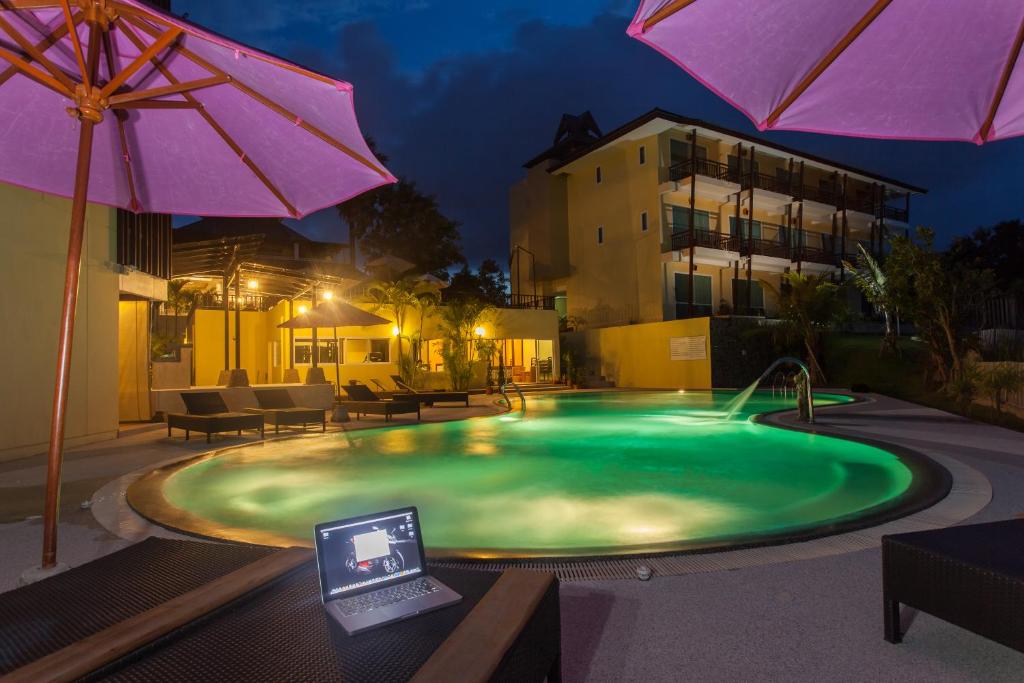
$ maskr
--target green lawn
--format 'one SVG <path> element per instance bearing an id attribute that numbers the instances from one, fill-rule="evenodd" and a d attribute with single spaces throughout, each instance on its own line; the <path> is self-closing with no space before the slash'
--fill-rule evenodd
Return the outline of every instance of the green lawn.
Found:
<path id="1" fill-rule="evenodd" d="M 834 334 L 825 338 L 823 360 L 826 377 L 825 386 L 850 389 L 855 384 L 867 385 L 871 391 L 973 418 L 1024 432 L 1024 420 L 1010 414 L 999 415 L 992 407 L 974 404 L 966 414 L 959 410 L 955 403 L 943 393 L 929 390 L 925 385 L 927 354 L 923 344 L 906 338 L 900 340 L 901 357 L 879 356 L 881 337 L 870 335 L 848 335 Z"/>

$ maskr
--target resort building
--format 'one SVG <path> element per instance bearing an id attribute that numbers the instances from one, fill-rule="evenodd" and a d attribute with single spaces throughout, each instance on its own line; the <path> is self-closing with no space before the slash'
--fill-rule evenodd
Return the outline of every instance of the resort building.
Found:
<path id="1" fill-rule="evenodd" d="M 119 421 L 149 419 L 149 337 L 152 303 L 166 299 L 170 269 L 171 225 L 169 216 L 130 213 L 92 204 L 87 209 L 86 225 L 66 427 L 66 444 L 71 446 L 112 438 L 117 434 Z M 7 387 L 0 403 L 0 461 L 35 453 L 46 449 L 56 367 L 57 339 L 68 237 L 69 200 L 0 183 L 0 231 L 14 248 L 0 251 L 0 312 L 9 332 L 0 341 L 0 355 L 6 359 L 4 381 Z"/>
<path id="2" fill-rule="evenodd" d="M 568 328 L 579 330 L 720 316 L 746 316 L 761 319 L 775 316 L 783 272 L 822 273 L 842 280 L 841 259 L 855 259 L 858 243 L 875 255 L 886 252 L 888 236 L 907 231 L 911 198 L 925 189 L 701 121 L 656 109 L 604 135 L 590 114 L 563 117 L 552 146 L 526 163 L 526 177 L 510 189 L 510 210 L 513 295 L 526 293 L 552 297 Z"/>
<path id="3" fill-rule="evenodd" d="M 241 381 L 231 376 L 231 370 L 245 371 L 244 383 L 263 384 L 325 382 L 337 385 L 355 381 L 375 387 L 395 388 L 391 377 L 399 374 L 399 354 L 409 352 L 413 340 L 423 340 L 417 344 L 421 383 L 429 387 L 449 387 L 442 351 L 441 310 L 435 307 L 422 319 L 410 313 L 400 330 L 389 308 L 375 306 L 368 291 L 373 279 L 352 264 L 347 244 L 310 240 L 278 220 L 207 218 L 174 230 L 173 271 L 175 280 L 184 281 L 182 302 L 173 299 L 164 305 L 160 323 L 161 334 L 174 340 L 167 353 L 154 359 L 155 407 L 163 412 L 165 394 L 175 400 L 181 388 L 226 386 Z M 529 381 L 558 378 L 558 319 L 551 300 L 538 299 L 500 306 L 480 322 L 478 336 L 498 343 L 491 367 L 503 362 L 508 378 Z M 293 328 L 280 326 L 328 301 L 344 301 L 388 319 L 386 323 L 368 326 Z M 470 387 L 483 389 L 488 358 L 479 358 Z M 440 290 L 444 283 L 427 275 L 421 279 Z"/>

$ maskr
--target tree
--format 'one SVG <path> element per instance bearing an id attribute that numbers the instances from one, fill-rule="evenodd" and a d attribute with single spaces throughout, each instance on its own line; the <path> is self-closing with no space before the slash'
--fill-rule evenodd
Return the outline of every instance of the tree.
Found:
<path id="1" fill-rule="evenodd" d="M 779 315 L 783 322 L 781 331 L 788 336 L 800 339 L 806 353 L 808 366 L 814 382 L 820 384 L 826 380 L 819 360 L 821 333 L 835 326 L 846 315 L 847 309 L 839 287 L 823 275 L 809 275 L 790 272 L 783 275 L 783 289 L 777 293 L 779 304 Z"/>
<path id="2" fill-rule="evenodd" d="M 936 379 L 949 390 L 965 373 L 964 360 L 972 322 L 992 288 L 993 281 L 992 272 L 955 259 L 934 250 L 934 233 L 930 228 L 918 227 L 915 240 L 898 236 L 892 240 L 892 250 L 886 262 L 886 270 L 892 304 L 913 320 L 919 336 L 927 345 Z"/>
<path id="3" fill-rule="evenodd" d="M 423 323 L 428 312 L 439 300 L 437 289 L 432 285 L 416 278 L 407 277 L 394 281 L 379 281 L 369 284 L 368 293 L 374 304 L 373 311 L 383 310 L 392 314 L 397 329 L 399 374 L 406 383 L 414 384 L 416 378 Z M 417 327 L 410 335 L 406 323 L 410 313 L 418 314 Z M 406 353 L 403 344 L 404 340 L 410 340 L 410 352 Z"/>
<path id="4" fill-rule="evenodd" d="M 380 188 L 378 202 L 379 212 L 374 222 L 363 238 L 364 250 L 367 257 L 374 258 L 389 254 L 416 264 L 416 272 L 432 274 L 443 279 L 447 279 L 447 269 L 452 265 L 466 262 L 461 250 L 458 223 L 444 216 L 433 196 L 422 194 L 411 181 L 402 180 L 395 184 Z"/>
<path id="5" fill-rule="evenodd" d="M 872 304 L 876 310 L 883 314 L 885 327 L 885 334 L 883 338 L 880 354 L 890 351 L 895 353 L 897 349 L 897 340 L 892 321 L 892 317 L 895 312 L 891 299 L 891 293 L 886 273 L 882 266 L 867 252 L 863 245 L 857 244 L 859 252 L 856 266 L 845 260 L 841 263 L 845 271 L 851 276 L 853 284 L 863 293 L 868 302 Z"/>
<path id="6" fill-rule="evenodd" d="M 452 385 L 452 389 L 463 391 L 468 389 L 472 373 L 473 353 L 475 349 L 476 329 L 485 318 L 492 313 L 493 307 L 480 300 L 465 298 L 449 302 L 441 309 L 442 355 L 444 366 Z"/>
<path id="7" fill-rule="evenodd" d="M 981 271 L 986 270 L 992 271 L 993 285 L 999 292 L 1024 294 L 1024 226 L 1019 220 L 1003 221 L 989 228 L 978 228 L 970 236 L 960 237 L 953 240 L 947 255 L 949 262 L 960 268 L 968 268 Z"/>
<path id="8" fill-rule="evenodd" d="M 507 301 L 508 291 L 508 278 L 497 262 L 492 259 L 485 259 L 480 264 L 475 273 L 466 265 L 452 276 L 449 286 L 446 291 L 446 298 L 450 299 L 461 298 L 475 298 L 496 306 L 501 306 Z"/>
<path id="9" fill-rule="evenodd" d="M 365 192 L 335 206 L 339 216 L 349 228 L 349 238 L 350 260 L 354 266 L 357 261 L 357 244 L 373 227 L 380 212 L 379 202 L 382 188 L 377 188 Z M 377 150 L 374 140 L 366 137 L 368 147 L 381 164 L 385 164 L 389 158 Z"/>

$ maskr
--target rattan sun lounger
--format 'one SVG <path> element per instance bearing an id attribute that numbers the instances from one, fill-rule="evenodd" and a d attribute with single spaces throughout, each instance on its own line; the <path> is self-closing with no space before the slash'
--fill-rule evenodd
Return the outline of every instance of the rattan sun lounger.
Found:
<path id="1" fill-rule="evenodd" d="M 404 398 L 392 399 L 382 399 L 364 385 L 358 384 L 348 384 L 341 387 L 346 393 L 350 400 L 341 400 L 338 404 L 356 415 L 357 420 L 363 415 L 383 415 L 387 422 L 395 415 L 415 413 L 418 422 L 421 417 L 420 402 Z"/>
<path id="2" fill-rule="evenodd" d="M 167 415 L 167 430 L 170 438 L 172 428 L 185 430 L 185 440 L 189 440 L 190 432 L 194 431 L 206 434 L 207 444 L 211 441 L 211 434 L 237 431 L 239 436 L 243 430 L 259 430 L 260 438 L 264 438 L 264 419 L 262 414 L 229 411 L 219 392 L 182 392 L 181 396 L 188 410 L 187 414 L 173 413 Z"/>
<path id="3" fill-rule="evenodd" d="M 469 392 L 453 391 L 439 391 L 427 390 L 429 391 L 418 390 L 405 383 L 399 375 L 391 375 L 390 377 L 395 383 L 399 390 L 405 393 L 395 395 L 414 399 L 425 405 L 430 406 L 437 402 L 455 402 L 464 403 L 468 408 L 469 404 Z"/>
<path id="4" fill-rule="evenodd" d="M 246 413 L 262 414 L 266 423 L 274 426 L 274 432 L 278 434 L 281 426 L 296 426 L 301 425 L 305 431 L 308 424 L 321 424 L 322 431 L 326 431 L 326 411 L 322 409 L 303 407 L 297 407 L 287 389 L 281 388 L 264 388 L 253 390 L 260 407 L 244 409 Z"/>
<path id="5" fill-rule="evenodd" d="M 884 638 L 891 643 L 901 643 L 900 603 L 905 604 L 1024 653 L 1024 520 L 1016 520 L 961 526 L 935 530 L 883 536 L 882 543 L 883 571 Z"/>

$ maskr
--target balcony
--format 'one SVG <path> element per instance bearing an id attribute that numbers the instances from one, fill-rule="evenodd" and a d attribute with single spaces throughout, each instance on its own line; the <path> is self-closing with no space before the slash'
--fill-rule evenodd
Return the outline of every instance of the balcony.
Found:
<path id="1" fill-rule="evenodd" d="M 677 231 L 673 225 L 673 231 L 670 248 L 674 251 L 686 249 L 692 246 L 724 251 L 738 252 L 740 248 L 739 237 L 714 231 L 699 229 L 693 231 L 686 229 Z"/>
<path id="2" fill-rule="evenodd" d="M 170 215 L 160 214 L 135 214 L 119 209 L 116 218 L 117 237 L 116 248 L 116 258 L 119 265 L 162 279 L 169 279 L 171 275 L 172 224 Z"/>
<path id="3" fill-rule="evenodd" d="M 710 229 L 697 229 L 693 231 L 684 226 L 672 226 L 673 232 L 669 243 L 665 245 L 665 251 L 681 251 L 693 247 L 700 250 L 710 250 L 735 254 L 783 260 L 789 263 L 800 261 L 836 267 L 840 261 L 837 252 L 838 245 L 834 244 L 830 234 L 787 228 L 781 225 L 760 222 L 755 224 L 755 233 L 753 237 L 743 237 Z M 710 257 L 706 253 L 697 257 L 697 262 L 704 262 L 714 265 L 729 256 L 724 254 L 717 258 Z"/>
<path id="4" fill-rule="evenodd" d="M 730 168 L 727 164 L 707 159 L 698 158 L 694 161 L 690 159 L 669 166 L 669 180 L 674 181 L 680 181 L 693 175 L 695 169 L 697 175 L 737 183 L 739 182 L 739 175 L 735 168 Z"/>

